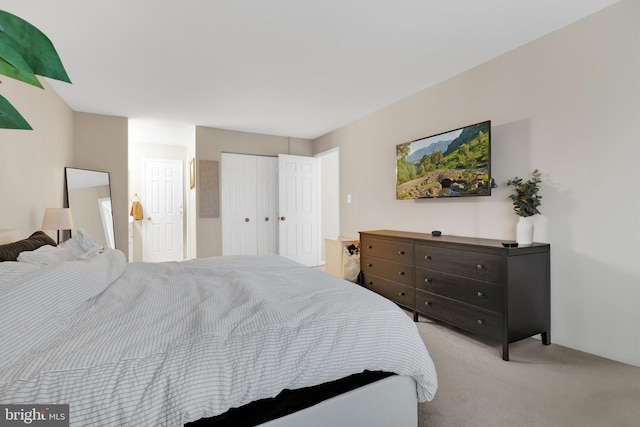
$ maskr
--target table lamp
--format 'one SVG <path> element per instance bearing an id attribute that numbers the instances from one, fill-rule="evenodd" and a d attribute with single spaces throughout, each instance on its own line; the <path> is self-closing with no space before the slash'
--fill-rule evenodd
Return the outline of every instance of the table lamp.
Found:
<path id="1" fill-rule="evenodd" d="M 57 230 L 57 243 L 60 244 L 60 230 L 70 230 L 74 228 L 72 216 L 70 208 L 46 208 L 41 228 L 44 230 Z"/>

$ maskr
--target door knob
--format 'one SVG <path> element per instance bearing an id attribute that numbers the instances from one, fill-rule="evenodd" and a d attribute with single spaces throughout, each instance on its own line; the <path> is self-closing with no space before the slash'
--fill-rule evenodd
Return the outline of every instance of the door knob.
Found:
<path id="1" fill-rule="evenodd" d="M 146 218 L 148 220 L 146 221 L 151 221 L 152 220 L 152 216 L 151 218 L 150 216 Z"/>
<path id="2" fill-rule="evenodd" d="M 285 221 L 286 218 L 283 216 L 281 217 L 280 218 L 281 221 Z"/>
<path id="3" fill-rule="evenodd" d="M 246 222 L 250 222 L 250 219 L 249 218 L 245 218 L 244 222 L 245 221 Z"/>
<path id="4" fill-rule="evenodd" d="M 265 217 L 264 221 L 265 220 L 267 223 L 269 221 L 269 217 Z"/>

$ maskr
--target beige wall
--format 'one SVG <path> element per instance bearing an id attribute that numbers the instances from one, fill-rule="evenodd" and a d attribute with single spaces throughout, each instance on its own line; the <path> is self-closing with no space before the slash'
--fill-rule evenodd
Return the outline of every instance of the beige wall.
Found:
<path id="1" fill-rule="evenodd" d="M 73 120 L 73 167 L 94 170 L 109 172 L 110 178 L 116 247 L 128 255 L 128 162 L 128 118 L 75 112 Z"/>
<path id="2" fill-rule="evenodd" d="M 517 216 L 513 215 L 506 180 L 516 175 L 522 177 L 538 167 L 543 173 L 541 216 L 536 217 L 535 240 L 552 243 L 552 342 L 640 366 L 640 309 L 640 197 L 640 143 L 637 130 L 640 119 L 640 2 L 626 0 L 594 15 L 319 138 L 314 144 L 315 153 L 340 146 L 342 198 L 352 193 L 353 204 L 341 203 L 341 234 L 350 236 L 362 230 L 387 228 L 428 232 L 437 228 L 445 233 L 514 240 Z M 490 197 L 455 200 L 395 201 L 395 145 L 487 119 L 492 119 L 492 175 L 500 186 Z"/>
<path id="3" fill-rule="evenodd" d="M 22 237 L 26 237 L 33 232 L 41 228 L 45 207 L 63 207 L 65 201 L 64 194 L 65 183 L 64 176 L 64 167 L 71 165 L 73 156 L 73 136 L 72 132 L 73 112 L 48 84 L 45 79 L 41 79 L 46 90 L 38 88 L 4 77 L 0 86 L 0 93 L 9 100 L 33 127 L 32 131 L 0 129 L 0 202 L 3 206 L 0 210 L 0 228 L 15 228 L 20 230 Z M 55 240 L 57 231 L 47 231 Z"/>
<path id="4" fill-rule="evenodd" d="M 221 152 L 273 156 L 278 154 L 288 154 L 306 156 L 312 155 L 311 141 L 302 139 L 284 137 L 200 127 L 196 127 L 196 159 L 201 160 L 213 160 L 220 161 Z M 196 205 L 196 218 L 197 254 L 198 258 L 222 255 L 221 232 L 221 218 L 200 218 L 198 214 L 199 207 Z"/>

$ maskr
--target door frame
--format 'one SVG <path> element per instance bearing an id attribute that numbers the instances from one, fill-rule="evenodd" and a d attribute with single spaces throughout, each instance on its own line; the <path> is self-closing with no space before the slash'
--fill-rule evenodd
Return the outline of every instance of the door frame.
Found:
<path id="1" fill-rule="evenodd" d="M 320 213 L 319 226 L 321 232 L 319 255 L 321 264 L 326 264 L 326 239 L 340 238 L 341 234 L 341 203 L 340 180 L 340 151 L 339 147 L 335 147 L 328 150 L 318 153 L 313 156 L 320 159 L 319 172 Z M 331 157 L 335 157 L 337 164 L 337 188 L 334 187 L 333 182 L 328 180 L 325 174 L 326 170 L 326 164 L 325 159 Z M 327 231 L 327 224 L 328 220 L 334 222 L 329 231 Z M 336 212 L 328 213 L 327 210 L 335 206 Z"/>

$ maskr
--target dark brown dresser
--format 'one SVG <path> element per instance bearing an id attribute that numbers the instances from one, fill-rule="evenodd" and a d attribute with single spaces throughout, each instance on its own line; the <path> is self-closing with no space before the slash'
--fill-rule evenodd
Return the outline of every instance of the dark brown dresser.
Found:
<path id="1" fill-rule="evenodd" d="M 362 285 L 414 312 L 414 321 L 421 314 L 485 337 L 502 341 L 502 359 L 509 360 L 509 344 L 540 333 L 544 344 L 550 344 L 550 245 L 540 243 L 514 248 L 504 247 L 501 240 L 486 239 L 444 235 L 437 237 L 428 234 L 388 230 L 360 231 Z"/>

